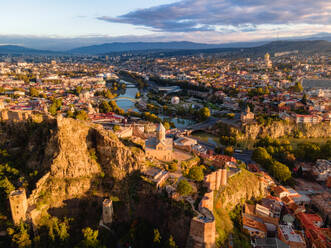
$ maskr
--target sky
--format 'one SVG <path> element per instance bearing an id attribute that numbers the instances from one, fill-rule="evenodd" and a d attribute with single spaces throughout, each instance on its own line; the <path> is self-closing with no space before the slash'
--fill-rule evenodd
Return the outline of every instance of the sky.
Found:
<path id="1" fill-rule="evenodd" d="M 207 43 L 222 43 L 252 41 L 287 37 L 308 36 L 320 33 L 331 33 L 331 1 L 327 0 L 121 0 L 1 0 L 0 11 L 0 44 L 9 44 L 22 45 L 35 48 L 60 50 L 85 45 L 98 44 L 116 41 L 122 42 L 137 41 L 189 41 Z"/>

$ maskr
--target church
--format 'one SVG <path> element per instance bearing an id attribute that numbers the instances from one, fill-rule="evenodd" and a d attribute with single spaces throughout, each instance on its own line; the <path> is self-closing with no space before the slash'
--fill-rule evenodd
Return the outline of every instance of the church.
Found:
<path id="1" fill-rule="evenodd" d="M 149 158 L 153 158 L 164 161 L 171 161 L 173 158 L 173 139 L 171 138 L 166 138 L 166 131 L 162 123 L 160 123 L 156 131 L 156 137 L 152 137 L 147 139 L 145 143 L 145 148 L 146 156 Z"/>

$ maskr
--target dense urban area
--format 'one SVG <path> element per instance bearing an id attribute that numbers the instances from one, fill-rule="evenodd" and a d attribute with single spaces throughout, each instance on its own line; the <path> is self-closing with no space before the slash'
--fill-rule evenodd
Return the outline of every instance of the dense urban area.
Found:
<path id="1" fill-rule="evenodd" d="M 326 53 L 304 53 L 299 50 L 285 50 L 280 52 L 267 51 L 260 55 L 250 56 L 226 53 L 165 54 L 159 53 L 122 53 L 96 56 L 70 55 L 0 55 L 0 247 L 254 247 L 331 248 L 331 66 L 330 55 Z"/>

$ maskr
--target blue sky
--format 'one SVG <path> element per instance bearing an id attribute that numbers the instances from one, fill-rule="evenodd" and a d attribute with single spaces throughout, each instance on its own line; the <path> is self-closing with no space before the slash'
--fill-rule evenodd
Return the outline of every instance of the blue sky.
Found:
<path id="1" fill-rule="evenodd" d="M 331 1 L 327 0 L 121 0 L 2 0 L 0 11 L 0 44 L 14 44 L 45 48 L 60 49 L 60 44 L 66 48 L 79 45 L 85 45 L 116 41 L 154 41 L 185 40 L 210 43 L 224 43 L 268 39 L 278 37 L 285 37 L 311 35 L 322 32 L 331 33 Z"/>

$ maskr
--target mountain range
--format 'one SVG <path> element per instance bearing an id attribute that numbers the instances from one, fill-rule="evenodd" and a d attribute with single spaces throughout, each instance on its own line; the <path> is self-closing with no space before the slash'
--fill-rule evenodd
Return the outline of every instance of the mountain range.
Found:
<path id="1" fill-rule="evenodd" d="M 101 55 L 127 52 L 152 53 L 165 53 L 171 55 L 206 53 L 217 53 L 228 52 L 239 53 L 244 51 L 250 55 L 259 54 L 267 51 L 271 53 L 278 52 L 296 50 L 300 51 L 301 53 L 324 52 L 331 53 L 331 42 L 324 40 L 283 40 L 285 41 L 261 42 L 250 42 L 223 44 L 208 44 L 188 42 L 187 41 L 181 42 L 133 42 L 121 43 L 119 42 L 81 47 L 65 51 L 59 52 L 33 49 L 20 46 L 10 45 L 0 46 L 0 54 L 49 55 Z"/>

